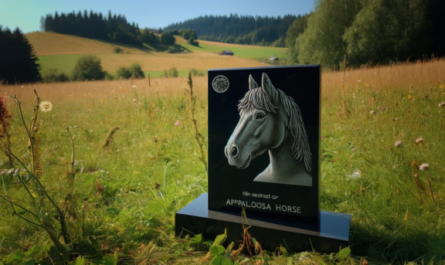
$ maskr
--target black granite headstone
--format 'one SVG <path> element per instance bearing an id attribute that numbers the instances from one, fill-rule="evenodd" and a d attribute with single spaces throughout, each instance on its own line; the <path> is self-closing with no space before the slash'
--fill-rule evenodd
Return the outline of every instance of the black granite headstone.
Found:
<path id="1" fill-rule="evenodd" d="M 269 241 L 277 244 L 286 238 L 287 245 L 293 246 L 295 250 L 310 249 L 309 239 L 320 244 L 313 247 L 322 252 L 328 252 L 348 245 L 350 215 L 320 212 L 319 207 L 319 171 L 320 111 L 321 85 L 319 65 L 297 66 L 224 69 L 209 70 L 208 75 L 208 177 L 209 192 L 207 203 L 201 196 L 176 214 L 176 232 L 177 236 L 192 232 L 210 237 L 223 233 L 227 227 L 230 239 L 231 229 L 238 237 L 241 226 L 241 212 L 244 210 L 254 229 L 249 231 L 268 235 Z M 259 241 L 260 235 L 254 235 Z"/>

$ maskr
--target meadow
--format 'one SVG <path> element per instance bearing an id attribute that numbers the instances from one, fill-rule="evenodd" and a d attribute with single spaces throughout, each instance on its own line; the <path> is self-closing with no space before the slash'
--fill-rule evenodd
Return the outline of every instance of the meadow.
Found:
<path id="1" fill-rule="evenodd" d="M 154 77 L 159 77 L 163 70 L 169 69 L 175 67 L 185 76 L 186 72 L 193 68 L 202 71 L 212 68 L 247 67 L 254 66 L 267 66 L 267 64 L 260 62 L 258 58 L 269 58 L 272 54 L 278 57 L 283 57 L 285 49 L 281 48 L 264 47 L 245 45 L 239 45 L 205 41 L 199 41 L 200 46 L 198 47 L 188 44 L 183 38 L 176 36 L 176 49 L 187 52 L 172 54 L 158 47 L 142 46 L 120 45 L 79 37 L 48 32 L 35 32 L 26 35 L 30 42 L 33 46 L 41 66 L 40 72 L 44 74 L 51 69 L 56 69 L 60 72 L 71 73 L 78 59 L 83 56 L 91 54 L 100 58 L 104 70 L 114 74 L 120 66 L 128 66 L 134 63 L 140 64 L 144 72 L 149 73 Z M 235 54 L 235 56 L 221 56 L 217 54 L 225 49 L 231 49 Z M 116 46 L 123 50 L 122 54 L 113 53 Z"/>
<path id="2" fill-rule="evenodd" d="M 70 169 L 72 149 L 66 127 L 74 134 L 75 162 L 74 198 L 68 225 L 78 253 L 91 263 L 100 264 L 132 263 L 149 264 L 188 264 L 202 261 L 211 242 L 196 245 L 196 240 L 174 238 L 174 213 L 207 190 L 207 175 L 199 157 L 200 149 L 196 142 L 191 115 L 191 104 L 186 77 L 153 79 L 150 87 L 145 79 L 129 81 L 123 80 L 1 86 L 0 91 L 12 116 L 10 128 L 12 151 L 28 164 L 30 160 L 27 137 L 10 94 L 15 94 L 22 102 L 26 123 L 30 122 L 33 111 L 34 88 L 42 99 L 53 104 L 52 111 L 39 113 L 41 141 L 40 145 L 43 173 L 40 179 L 51 195 L 62 205 L 70 186 L 67 173 Z M 445 258 L 445 191 L 445 102 L 445 86 L 444 60 L 435 60 L 428 62 L 409 63 L 371 68 L 350 69 L 345 72 L 322 72 L 322 117 L 320 206 L 322 210 L 352 214 L 350 241 L 351 256 L 346 258 L 312 252 L 294 253 L 290 249 L 286 255 L 267 254 L 272 257 L 268 264 L 317 263 L 374 264 L 441 263 Z M 12 210 L 4 200 L 0 200 L 0 260 L 19 261 L 20 257 L 49 260 L 51 243 L 46 233 L 11 214 Z M 207 138 L 207 77 L 197 77 L 192 80 L 196 100 L 196 118 L 198 131 Z M 1 191 L 27 206 L 31 203 L 13 176 L 3 174 Z M 240 264 L 257 264 L 264 257 L 251 257 L 244 255 L 239 257 Z M 104 147 L 109 131 L 119 126 L 109 146 Z M 6 155 L 1 155 L 2 168 L 7 164 Z M 420 169 L 425 162 L 429 167 Z"/>

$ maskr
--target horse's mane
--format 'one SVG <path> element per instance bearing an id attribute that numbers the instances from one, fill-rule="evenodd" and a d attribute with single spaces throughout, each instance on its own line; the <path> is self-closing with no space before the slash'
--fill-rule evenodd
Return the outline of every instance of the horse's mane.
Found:
<path id="1" fill-rule="evenodd" d="M 307 136 L 299 107 L 298 106 L 291 97 L 287 96 L 281 89 L 275 89 L 278 91 L 279 99 L 283 107 L 287 120 L 286 129 L 289 130 L 294 140 L 291 149 L 293 159 L 299 162 L 303 160 L 305 167 L 308 172 L 311 172 L 311 154 Z M 246 93 L 243 99 L 241 99 L 239 104 L 238 109 L 241 114 L 244 112 L 250 112 L 256 109 L 260 109 L 269 113 L 277 114 L 279 108 L 274 105 L 268 95 L 260 88 L 253 88 Z"/>

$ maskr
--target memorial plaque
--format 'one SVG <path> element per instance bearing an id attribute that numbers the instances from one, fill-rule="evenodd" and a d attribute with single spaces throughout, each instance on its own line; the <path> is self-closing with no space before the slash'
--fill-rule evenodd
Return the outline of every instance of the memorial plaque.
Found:
<path id="1" fill-rule="evenodd" d="M 209 193 L 208 200 L 209 210 L 239 213 L 243 207 L 248 215 L 263 216 L 268 217 L 273 216 L 278 219 L 306 222 L 317 225 L 319 221 L 319 158 L 320 120 L 320 65 L 299 67 L 295 66 L 209 70 L 208 76 L 209 128 Z"/>
<path id="2" fill-rule="evenodd" d="M 225 69 L 213 69 L 208 72 L 208 174 L 209 194 L 203 194 L 175 214 L 175 236 L 201 234 L 204 238 L 212 240 L 218 235 L 227 231 L 227 242 L 239 240 L 246 222 L 250 226 L 249 233 L 261 243 L 264 249 L 274 251 L 279 246 L 286 245 L 290 251 L 314 250 L 326 253 L 334 252 L 349 245 L 349 235 L 350 215 L 319 210 L 319 178 L 320 174 L 319 153 L 320 127 L 320 65 L 297 66 Z M 243 209 L 247 215 L 242 214 Z"/>

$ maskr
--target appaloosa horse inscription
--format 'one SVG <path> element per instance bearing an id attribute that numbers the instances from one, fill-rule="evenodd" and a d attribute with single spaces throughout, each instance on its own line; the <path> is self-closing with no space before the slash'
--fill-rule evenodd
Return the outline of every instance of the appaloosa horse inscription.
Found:
<path id="1" fill-rule="evenodd" d="M 312 186 L 311 165 L 311 154 L 307 136 L 299 108 L 292 98 L 279 89 L 275 88 L 267 75 L 263 72 L 261 87 L 257 84 L 250 74 L 249 79 L 249 90 L 241 100 L 238 106 L 240 119 L 225 148 L 225 154 L 230 165 L 243 169 L 248 167 L 251 161 L 266 151 L 269 153 L 270 163 L 265 170 L 258 175 L 253 181 L 308 186 Z"/>

